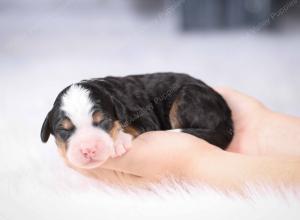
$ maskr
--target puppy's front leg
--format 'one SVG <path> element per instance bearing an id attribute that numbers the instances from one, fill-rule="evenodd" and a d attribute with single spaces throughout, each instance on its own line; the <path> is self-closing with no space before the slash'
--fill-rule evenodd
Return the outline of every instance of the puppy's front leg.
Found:
<path id="1" fill-rule="evenodd" d="M 124 154 L 130 149 L 133 138 L 134 137 L 130 134 L 126 133 L 122 130 L 119 130 L 119 131 L 115 139 L 114 144 L 114 152 L 112 156 L 112 158 L 118 157 L 123 155 Z"/>

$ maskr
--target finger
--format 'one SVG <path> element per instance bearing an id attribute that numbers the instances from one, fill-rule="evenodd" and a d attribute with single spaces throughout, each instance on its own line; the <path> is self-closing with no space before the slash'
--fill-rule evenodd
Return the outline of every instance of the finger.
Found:
<path id="1" fill-rule="evenodd" d="M 222 95 L 225 99 L 229 101 L 233 99 L 238 99 L 253 98 L 251 97 L 246 95 L 240 92 L 229 87 L 215 87 L 214 89 Z"/>
<path id="2" fill-rule="evenodd" d="M 91 176 L 104 182 L 110 184 L 118 185 L 123 186 L 131 186 L 129 185 L 143 187 L 143 186 L 150 181 L 145 178 L 138 176 L 122 172 L 119 172 L 115 170 L 107 169 L 102 168 L 104 167 L 100 167 L 97 169 L 93 169 L 92 172 L 89 170 L 80 170 L 78 171 L 84 174 L 84 175 Z"/>
<path id="3" fill-rule="evenodd" d="M 221 86 L 219 87 L 215 87 L 214 89 L 224 97 L 226 101 L 232 104 L 237 101 L 243 101 L 259 103 L 259 101 L 253 97 L 245 94 L 237 90 L 231 88 L 229 87 Z"/>

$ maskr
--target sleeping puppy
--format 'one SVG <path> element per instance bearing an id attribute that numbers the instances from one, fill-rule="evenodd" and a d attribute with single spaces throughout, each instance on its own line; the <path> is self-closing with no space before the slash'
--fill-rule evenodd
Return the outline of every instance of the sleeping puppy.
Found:
<path id="1" fill-rule="evenodd" d="M 233 138 L 233 126 L 230 109 L 222 97 L 211 88 L 199 80 L 185 74 L 169 73 L 155 73 L 153 74 L 137 75 L 122 77 L 109 77 L 86 80 L 71 85 L 60 92 L 55 101 L 42 126 L 41 133 L 41 140 L 46 143 L 50 134 L 54 135 L 57 145 L 65 160 L 74 167 L 85 169 L 90 169 L 98 167 L 110 157 L 117 157 L 126 153 L 131 145 L 131 141 L 140 134 L 148 131 L 163 130 L 173 130 L 188 133 L 203 139 L 225 150 Z"/>

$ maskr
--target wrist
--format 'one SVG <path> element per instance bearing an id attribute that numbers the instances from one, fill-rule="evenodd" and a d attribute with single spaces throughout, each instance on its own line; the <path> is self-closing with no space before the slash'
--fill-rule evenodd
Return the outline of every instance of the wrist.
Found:
<path id="1" fill-rule="evenodd" d="M 190 169 L 190 174 L 189 179 L 194 182 L 200 182 L 222 190 L 231 190 L 241 192 L 249 185 L 282 187 L 280 186 L 289 186 L 296 187 L 300 186 L 300 159 L 296 157 L 288 157 L 284 158 L 280 157 L 261 157 L 244 155 L 218 150 L 208 152 L 197 162 L 195 160 Z"/>

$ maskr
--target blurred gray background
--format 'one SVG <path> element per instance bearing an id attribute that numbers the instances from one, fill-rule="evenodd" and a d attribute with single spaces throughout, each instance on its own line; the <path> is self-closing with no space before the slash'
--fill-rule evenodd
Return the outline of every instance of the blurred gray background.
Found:
<path id="1" fill-rule="evenodd" d="M 27 124 L 28 128 L 34 130 L 36 136 L 44 118 L 58 92 L 69 84 L 83 79 L 108 75 L 121 75 L 162 71 L 172 71 L 189 73 L 213 86 L 227 85 L 256 97 L 274 110 L 300 116 L 300 72 L 299 68 L 300 56 L 300 45 L 299 4 L 298 0 L 285 1 L 259 0 L 111 0 L 18 0 L 0 0 L 0 86 L 1 90 L 0 129 L 5 129 L 5 124 L 17 125 L 21 122 Z"/>

